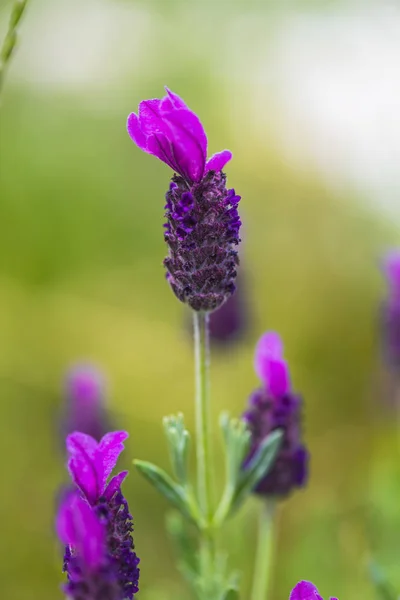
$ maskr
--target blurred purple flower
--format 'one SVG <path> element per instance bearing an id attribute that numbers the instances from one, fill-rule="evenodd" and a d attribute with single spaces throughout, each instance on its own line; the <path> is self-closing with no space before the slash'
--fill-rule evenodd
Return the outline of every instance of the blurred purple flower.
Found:
<path id="1" fill-rule="evenodd" d="M 235 290 L 236 267 L 239 261 L 236 246 L 239 242 L 239 231 L 241 224 L 237 208 L 240 198 L 233 189 L 226 190 L 226 177 L 222 170 L 233 154 L 227 150 L 221 151 L 207 160 L 207 137 L 199 118 L 189 109 L 181 98 L 166 88 L 167 94 L 165 98 L 141 101 L 137 115 L 133 113 L 129 115 L 127 125 L 129 135 L 140 149 L 157 157 L 171 167 L 175 173 L 166 196 L 165 214 L 166 218 L 164 237 L 169 247 L 169 256 L 163 261 L 167 271 L 167 279 L 179 300 L 188 304 L 196 311 L 212 311 L 219 307 Z"/>
<path id="2" fill-rule="evenodd" d="M 119 431 L 105 434 L 99 443 L 90 436 L 76 431 L 67 437 L 67 450 L 69 455 L 68 468 L 75 488 L 67 490 L 60 501 L 56 523 L 56 527 L 59 538 L 65 544 L 64 569 L 69 580 L 65 586 L 65 593 L 73 600 L 132 600 L 138 591 L 139 569 L 139 560 L 134 550 L 132 535 L 133 528 L 132 519 L 126 500 L 122 494 L 120 486 L 128 473 L 124 471 L 108 480 L 124 447 L 123 442 L 128 436 L 127 432 Z"/>
<path id="3" fill-rule="evenodd" d="M 323 598 L 319 595 L 318 590 L 311 582 L 305 581 L 301 581 L 295 586 L 290 595 L 289 600 L 323 600 Z M 338 600 L 335 598 L 331 597 L 331 600 Z"/>
<path id="4" fill-rule="evenodd" d="M 243 279 L 239 275 L 236 291 L 226 301 L 222 306 L 210 314 L 209 323 L 209 332 L 211 342 L 220 345 L 228 345 L 239 338 L 243 333 L 246 328 L 248 318 L 244 299 L 243 284 Z"/>
<path id="5" fill-rule="evenodd" d="M 400 249 L 388 252 L 384 258 L 382 267 L 388 284 L 388 293 L 386 298 L 383 303 L 382 312 L 383 346 L 383 353 L 385 358 L 390 366 L 400 369 Z"/>
<path id="6" fill-rule="evenodd" d="M 283 497 L 289 494 L 294 488 L 303 486 L 307 483 L 309 455 L 302 442 L 300 424 L 302 399 L 291 391 L 290 379 L 288 366 L 283 357 L 283 346 L 279 335 L 271 331 L 263 335 L 256 347 L 255 360 L 255 370 L 262 383 L 262 387 L 251 394 L 247 411 L 243 414 L 243 418 L 247 423 L 252 435 L 250 451 L 244 463 L 244 469 L 254 455 L 260 444 L 272 431 L 280 428 L 283 432 L 283 438 L 279 452 L 272 468 L 256 487 L 255 492 L 261 495 Z"/>
<path id="7" fill-rule="evenodd" d="M 62 418 L 62 433 L 64 438 L 69 434 L 75 431 L 79 431 L 88 434 L 98 441 L 110 430 L 111 426 L 110 418 L 105 405 L 105 388 L 104 379 L 101 373 L 91 366 L 85 365 L 79 365 L 71 370 L 68 374 L 66 384 L 66 399 L 64 411 Z"/>

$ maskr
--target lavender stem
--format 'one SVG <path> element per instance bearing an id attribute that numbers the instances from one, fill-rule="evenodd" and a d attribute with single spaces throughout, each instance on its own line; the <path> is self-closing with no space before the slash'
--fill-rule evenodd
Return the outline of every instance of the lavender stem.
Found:
<path id="1" fill-rule="evenodd" d="M 213 529 L 211 524 L 213 515 L 213 500 L 212 489 L 213 481 L 211 451 L 211 437 L 209 391 L 209 376 L 210 356 L 208 318 L 207 312 L 193 312 L 194 327 L 195 365 L 195 383 L 196 395 L 195 399 L 196 415 L 196 442 L 197 472 L 199 503 L 207 525 L 202 532 L 201 551 L 203 567 L 203 575 L 205 579 L 211 578 L 211 572 L 214 560 L 214 543 Z"/>
<path id="2" fill-rule="evenodd" d="M 10 17 L 8 28 L 3 42 L 0 48 L 0 93 L 1 91 L 6 67 L 11 58 L 16 46 L 17 40 L 17 29 L 25 9 L 28 0 L 15 0 Z"/>
<path id="3" fill-rule="evenodd" d="M 274 524 L 276 501 L 268 499 L 267 501 L 264 501 L 260 514 L 258 532 L 258 542 L 251 600 L 267 600 L 268 594 L 270 583 L 270 579 L 272 571 L 274 539 Z"/>

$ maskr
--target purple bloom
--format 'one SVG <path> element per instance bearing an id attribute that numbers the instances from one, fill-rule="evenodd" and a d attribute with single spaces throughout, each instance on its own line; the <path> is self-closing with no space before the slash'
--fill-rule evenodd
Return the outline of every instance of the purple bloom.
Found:
<path id="1" fill-rule="evenodd" d="M 73 600 L 132 600 L 138 590 L 139 568 L 139 560 L 135 552 L 132 537 L 133 526 L 127 503 L 120 489 L 121 484 L 127 474 L 125 470 L 108 480 L 124 447 L 122 442 L 129 436 L 125 431 L 107 433 L 99 443 L 93 438 L 85 434 L 76 432 L 67 437 L 67 450 L 69 454 L 68 468 L 76 488 L 66 491 L 60 503 L 57 518 L 57 532 L 61 540 L 65 544 L 64 567 L 68 580 L 65 589 L 67 596 Z"/>
<path id="2" fill-rule="evenodd" d="M 295 586 L 290 595 L 289 600 L 323 600 L 323 598 L 319 595 L 318 590 L 311 582 L 305 581 L 301 581 Z M 330 597 L 332 598 L 329 600 L 337 600 L 337 598 Z"/>
<path id="3" fill-rule="evenodd" d="M 110 429 L 110 420 L 105 406 L 104 389 L 104 380 L 101 373 L 90 366 L 82 365 L 74 368 L 68 374 L 66 385 L 66 402 L 64 412 L 62 419 L 62 427 L 63 437 L 75 431 L 79 431 L 87 434 L 99 441 Z"/>
<path id="4" fill-rule="evenodd" d="M 254 455 L 260 444 L 272 431 L 280 428 L 283 432 L 283 440 L 274 465 L 256 487 L 255 492 L 261 495 L 283 497 L 289 494 L 294 488 L 304 486 L 308 476 L 308 453 L 301 440 L 300 422 L 302 399 L 291 391 L 289 372 L 287 364 L 283 357 L 283 347 L 280 337 L 275 332 L 269 332 L 262 336 L 257 346 L 255 356 L 255 370 L 263 385 L 251 394 L 247 411 L 243 414 L 243 418 L 247 423 L 252 435 L 250 452 L 245 461 L 244 469 Z"/>
<path id="5" fill-rule="evenodd" d="M 175 173 L 166 196 L 165 214 L 167 221 L 164 226 L 164 237 L 169 247 L 169 255 L 164 262 L 167 272 L 167 279 L 177 297 L 195 310 L 212 311 L 219 307 L 235 291 L 236 268 L 239 262 L 236 247 L 239 242 L 239 231 L 241 223 L 237 208 L 240 198 L 233 189 L 226 190 L 226 177 L 222 170 L 233 154 L 227 150 L 217 153 L 207 161 L 207 137 L 199 118 L 189 109 L 181 98 L 166 88 L 167 94 L 164 98 L 142 101 L 137 115 L 133 112 L 128 118 L 127 128 L 130 136 L 139 148 L 168 164 Z"/>
<path id="6" fill-rule="evenodd" d="M 383 351 L 385 358 L 390 366 L 400 369 L 400 250 L 392 250 L 386 256 L 383 262 L 383 271 L 386 277 L 388 285 L 388 294 L 383 303 L 382 309 Z"/>
<path id="7" fill-rule="evenodd" d="M 209 323 L 209 331 L 211 343 L 221 345 L 228 345 L 237 340 L 243 333 L 247 326 L 248 322 L 243 290 L 243 279 L 239 274 L 237 288 L 235 293 L 231 295 L 223 305 L 210 314 Z"/>

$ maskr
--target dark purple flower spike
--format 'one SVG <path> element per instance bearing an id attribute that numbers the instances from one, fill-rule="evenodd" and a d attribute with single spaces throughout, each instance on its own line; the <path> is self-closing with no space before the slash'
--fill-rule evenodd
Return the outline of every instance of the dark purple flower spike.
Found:
<path id="1" fill-rule="evenodd" d="M 305 581 L 301 581 L 295 586 L 290 595 L 289 600 L 323 600 L 323 598 L 319 595 L 318 590 L 311 582 Z M 337 600 L 337 598 L 330 597 L 332 598 L 329 600 Z"/>
<path id="2" fill-rule="evenodd" d="M 390 367 L 400 371 L 400 249 L 390 251 L 385 257 L 383 263 L 383 271 L 386 277 L 388 286 L 388 293 L 386 298 L 383 303 L 381 316 L 383 333 L 383 352 L 385 359 Z"/>
<path id="3" fill-rule="evenodd" d="M 251 433 L 251 446 L 249 454 L 245 461 L 244 468 L 252 458 L 262 442 L 272 431 L 279 429 L 283 431 L 282 442 L 273 466 L 264 478 L 260 481 L 255 489 L 256 493 L 266 496 L 285 497 L 295 488 L 304 486 L 308 476 L 308 453 L 301 439 L 300 419 L 302 402 L 300 397 L 292 392 L 288 366 L 283 357 L 283 347 L 279 335 L 270 331 L 262 336 L 257 346 L 255 356 L 255 370 L 262 383 L 262 387 L 251 394 L 247 411 L 243 414 L 243 418 L 247 423 Z"/>
<path id="4" fill-rule="evenodd" d="M 120 486 L 128 472 L 124 471 L 109 479 L 123 448 L 123 442 L 129 436 L 125 431 L 107 433 L 98 444 L 94 438 L 82 433 L 76 432 L 67 437 L 67 450 L 69 454 L 68 468 L 76 488 L 67 491 L 60 503 L 57 519 L 57 532 L 65 547 L 64 566 L 68 579 L 65 589 L 67 596 L 73 600 L 132 600 L 138 591 L 139 569 L 139 560 L 135 552 L 132 537 L 133 525 L 127 502 L 122 493 Z"/>
<path id="5" fill-rule="evenodd" d="M 137 116 L 134 112 L 128 118 L 127 127 L 129 135 L 139 148 L 165 162 L 175 173 L 166 196 L 165 214 L 166 218 L 164 237 L 169 247 L 169 256 L 163 261 L 167 271 L 167 279 L 179 300 L 188 304 L 196 311 L 214 311 L 235 291 L 236 268 L 239 261 L 236 247 L 240 241 L 239 234 L 241 223 L 237 209 L 240 198 L 233 189 L 226 190 L 226 177 L 222 170 L 232 156 L 230 151 L 224 150 L 207 159 L 207 137 L 199 118 L 189 109 L 181 98 L 166 88 L 167 94 L 164 98 L 142 101 Z"/>
<path id="6" fill-rule="evenodd" d="M 88 434 L 98 441 L 111 429 L 110 424 L 110 418 L 105 403 L 105 386 L 104 379 L 101 373 L 89 365 L 80 365 L 72 369 L 68 374 L 66 384 L 66 399 L 64 411 L 62 418 L 62 431 L 64 439 L 69 434 L 75 431 L 79 431 Z"/>

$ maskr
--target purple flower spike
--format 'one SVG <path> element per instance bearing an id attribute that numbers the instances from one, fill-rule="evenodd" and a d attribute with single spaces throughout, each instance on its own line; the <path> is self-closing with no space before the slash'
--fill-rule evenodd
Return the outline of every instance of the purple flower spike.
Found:
<path id="1" fill-rule="evenodd" d="M 319 594 L 317 589 L 311 582 L 305 581 L 300 581 L 295 587 L 292 591 L 290 595 L 289 600 L 324 600 Z M 330 597 L 332 598 L 329 600 L 337 600 L 337 598 Z"/>
<path id="2" fill-rule="evenodd" d="M 59 505 L 56 527 L 59 538 L 65 544 L 64 567 L 68 580 L 65 589 L 67 596 L 73 600 L 132 600 L 138 591 L 139 569 L 139 559 L 135 553 L 132 537 L 133 525 L 127 502 L 121 491 L 121 485 L 127 474 L 125 470 L 108 480 L 124 447 L 123 442 L 129 436 L 125 431 L 107 433 L 99 442 L 84 433 L 76 432 L 67 437 L 67 450 L 69 455 L 68 468 L 76 487 L 66 491 Z"/>
<path id="3" fill-rule="evenodd" d="M 393 250 L 388 253 L 384 259 L 382 268 L 387 280 L 388 288 L 388 293 L 383 303 L 381 315 L 383 355 L 389 365 L 400 372 L 400 250 Z"/>
<path id="4" fill-rule="evenodd" d="M 283 346 L 280 338 L 275 332 L 269 332 L 262 336 L 256 348 L 255 369 L 262 382 L 263 386 L 251 394 L 247 410 L 242 417 L 247 423 L 251 433 L 251 445 L 249 453 L 244 463 L 243 468 L 249 463 L 263 441 L 272 431 L 280 428 L 283 432 L 283 438 L 280 449 L 273 466 L 259 483 L 254 491 L 259 494 L 265 496 L 286 497 L 293 489 L 305 486 L 308 476 L 308 452 L 302 443 L 300 426 L 302 399 L 291 391 L 288 366 L 282 357 L 283 353 Z"/>
<path id="5" fill-rule="evenodd" d="M 80 431 L 89 435 L 99 441 L 106 432 L 110 430 L 110 419 L 105 405 L 104 390 L 104 380 L 100 372 L 90 366 L 82 365 L 74 368 L 68 373 L 66 384 L 66 399 L 61 429 L 64 438 L 74 431 Z"/>
<path id="6" fill-rule="evenodd" d="M 167 221 L 164 226 L 164 237 L 169 247 L 169 254 L 164 262 L 167 272 L 167 280 L 178 299 L 188 304 L 196 311 L 213 311 L 224 303 L 235 290 L 236 267 L 239 263 L 236 247 L 240 241 L 239 234 L 241 223 L 237 208 L 240 198 L 234 191 L 226 189 L 226 177 L 222 170 L 232 157 L 230 150 L 224 150 L 207 159 L 207 137 L 199 118 L 189 109 L 181 98 L 166 88 L 167 94 L 164 98 L 142 101 L 139 106 L 138 114 L 129 114 L 127 125 L 129 135 L 140 149 L 155 156 L 167 164 L 175 173 L 166 196 L 165 214 Z"/>

